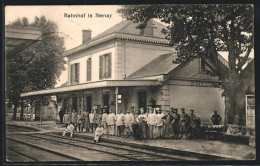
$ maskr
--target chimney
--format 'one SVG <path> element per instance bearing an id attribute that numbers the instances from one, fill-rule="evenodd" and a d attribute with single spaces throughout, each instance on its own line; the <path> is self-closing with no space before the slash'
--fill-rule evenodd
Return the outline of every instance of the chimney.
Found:
<path id="1" fill-rule="evenodd" d="M 85 43 L 91 40 L 91 30 L 82 30 L 82 43 Z"/>
<path id="2" fill-rule="evenodd" d="M 153 19 L 149 19 L 147 22 L 146 27 L 143 29 L 141 29 L 141 34 L 145 36 L 153 36 Z"/>

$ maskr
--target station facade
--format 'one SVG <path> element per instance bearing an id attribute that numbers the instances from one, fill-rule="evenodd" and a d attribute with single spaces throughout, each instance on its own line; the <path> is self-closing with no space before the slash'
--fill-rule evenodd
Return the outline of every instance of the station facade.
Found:
<path id="1" fill-rule="evenodd" d="M 170 47 L 168 42 L 161 31 L 164 26 L 156 21 L 150 20 L 145 29 L 136 29 L 138 24 L 130 21 L 124 21 L 116 25 L 91 39 L 91 31 L 87 30 L 82 30 L 82 45 L 67 51 L 64 56 L 68 58 L 68 79 L 67 83 L 60 87 L 51 89 L 25 93 L 24 96 L 39 95 L 51 95 L 55 94 L 57 97 L 58 107 L 57 111 L 61 108 L 67 111 L 99 110 L 103 108 L 109 108 L 115 111 L 121 110 L 124 114 L 130 107 L 136 111 L 142 106 L 145 110 L 149 107 L 158 107 L 163 111 L 170 110 L 171 107 L 178 108 L 185 108 L 188 114 L 191 109 L 195 110 L 195 114 L 201 118 L 202 123 L 210 123 L 210 118 L 214 110 L 217 110 L 222 117 L 225 117 L 225 100 L 222 94 L 221 82 L 217 76 L 210 76 L 207 72 L 211 68 L 202 60 L 196 59 L 179 64 L 173 64 L 172 61 L 176 58 L 178 53 L 174 47 Z"/>

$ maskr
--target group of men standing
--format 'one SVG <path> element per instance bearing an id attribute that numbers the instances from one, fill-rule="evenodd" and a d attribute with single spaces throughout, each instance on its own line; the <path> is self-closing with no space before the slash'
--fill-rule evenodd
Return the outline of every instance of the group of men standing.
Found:
<path id="1" fill-rule="evenodd" d="M 162 113 L 162 111 L 158 109 L 152 108 L 148 109 L 145 114 L 144 109 L 140 108 L 140 114 L 136 114 L 136 112 L 132 109 L 127 110 L 127 112 L 125 115 L 120 109 L 116 115 L 115 114 L 112 109 L 105 110 L 101 111 L 93 110 L 89 113 L 85 110 L 82 115 L 81 110 L 77 113 L 74 109 L 71 114 L 67 113 L 66 112 L 63 118 L 65 124 L 69 124 L 71 122 L 75 127 L 75 133 L 78 128 L 78 132 L 83 132 L 83 128 L 88 132 L 96 133 L 95 132 L 97 128 L 102 128 L 102 134 L 112 135 L 116 135 L 120 137 L 128 137 L 132 136 L 136 138 L 145 139 L 170 138 L 178 139 L 183 138 L 196 138 L 196 132 L 199 130 L 201 122 L 199 117 L 194 114 L 194 110 L 190 110 L 190 114 L 189 115 L 186 113 L 184 108 L 181 108 L 181 114 L 179 114 L 177 108 L 171 108 L 171 110 L 166 111 L 166 114 Z M 221 121 L 221 117 L 216 112 L 212 115 L 211 120 L 216 126 Z"/>

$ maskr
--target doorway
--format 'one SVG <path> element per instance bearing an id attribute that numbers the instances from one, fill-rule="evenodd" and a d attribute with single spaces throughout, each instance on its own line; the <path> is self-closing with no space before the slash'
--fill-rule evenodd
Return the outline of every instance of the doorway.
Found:
<path id="1" fill-rule="evenodd" d="M 77 110 L 77 97 L 73 97 L 72 100 L 72 110 L 78 111 Z"/>
<path id="2" fill-rule="evenodd" d="M 103 97 L 103 108 L 109 108 L 109 94 L 104 94 Z"/>
<path id="3" fill-rule="evenodd" d="M 88 112 L 91 112 L 92 108 L 92 97 L 93 96 L 90 95 L 86 96 L 86 108 Z"/>
<path id="4" fill-rule="evenodd" d="M 139 92 L 138 95 L 138 108 L 139 108 L 143 107 L 144 111 L 145 112 L 146 112 L 147 106 L 147 93 L 145 92 Z"/>

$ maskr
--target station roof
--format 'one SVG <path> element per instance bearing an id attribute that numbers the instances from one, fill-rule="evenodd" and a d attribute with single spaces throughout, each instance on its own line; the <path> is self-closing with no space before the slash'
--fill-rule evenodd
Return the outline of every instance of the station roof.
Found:
<path id="1" fill-rule="evenodd" d="M 23 93 L 19 96 L 24 97 L 40 95 L 51 95 L 64 92 L 80 91 L 81 90 L 99 88 L 106 87 L 123 87 L 146 86 L 158 86 L 162 84 L 163 83 L 157 80 L 103 80 L 101 81 L 91 82 L 87 83 L 69 86 L 60 87 L 49 89 L 42 90 Z"/>

